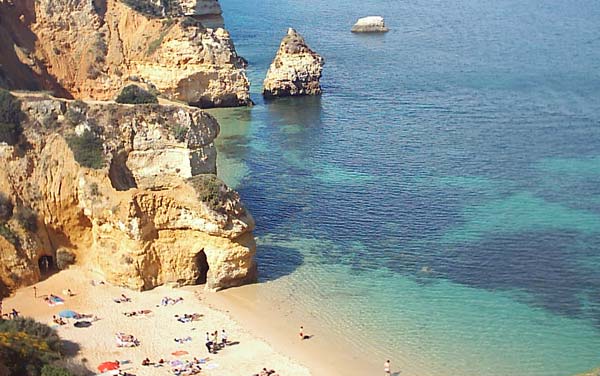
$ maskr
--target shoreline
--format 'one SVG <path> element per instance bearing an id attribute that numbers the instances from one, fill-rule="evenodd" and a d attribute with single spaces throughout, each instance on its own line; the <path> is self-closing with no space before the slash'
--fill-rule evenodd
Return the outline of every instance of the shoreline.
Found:
<path id="1" fill-rule="evenodd" d="M 254 284 L 229 289 L 206 295 L 206 300 L 210 306 L 229 315 L 232 319 L 239 323 L 243 323 L 244 327 L 254 336 L 263 340 L 309 369 L 312 375 L 333 375 L 340 374 L 352 376 L 362 376 L 383 373 L 383 361 L 374 361 L 347 342 L 343 336 L 320 323 L 318 318 L 306 312 L 296 312 L 286 309 L 282 306 L 261 296 L 261 284 Z M 312 338 L 304 340 L 299 339 L 299 326 L 304 326 L 305 332 Z"/>
<path id="2" fill-rule="evenodd" d="M 93 373 L 102 362 L 118 360 L 122 365 L 121 369 L 137 376 L 172 375 L 170 363 L 174 361 L 186 361 L 194 358 L 203 359 L 201 374 L 214 376 L 251 375 L 259 373 L 262 368 L 273 369 L 282 376 L 289 375 L 310 376 L 308 369 L 282 352 L 275 349 L 264 341 L 250 334 L 243 324 L 239 324 L 224 313 L 206 306 L 204 286 L 169 287 L 164 285 L 148 291 L 138 292 L 105 283 L 92 285 L 91 281 L 102 280 L 98 275 L 81 266 L 72 267 L 59 272 L 36 284 L 18 289 L 10 297 L 3 299 L 3 310 L 8 313 L 13 307 L 24 317 L 31 317 L 38 321 L 55 327 L 60 337 L 75 356 L 69 359 L 82 363 Z M 98 321 L 90 320 L 92 325 L 85 328 L 74 328 L 75 319 L 64 319 L 68 324 L 61 326 L 53 325 L 51 317 L 64 310 L 72 310 L 80 314 L 98 316 Z M 230 343 L 215 354 L 208 353 L 205 344 L 205 332 L 220 332 L 225 329 Z M 115 335 L 119 332 L 136 337 L 139 343 L 138 347 L 117 347 Z M 42 297 L 49 294 L 59 295 L 65 300 L 63 305 L 49 306 Z M 178 322 L 177 317 L 194 313 L 200 316 L 195 322 Z M 146 358 L 155 363 L 164 358 L 166 362 L 162 367 L 142 366 L 142 361 Z M 162 306 L 161 301 L 166 295 L 174 299 L 183 298 L 178 303 Z M 124 313 L 148 309 L 147 314 L 127 318 Z M 131 301 L 116 304 L 113 299 L 125 294 Z M 74 294 L 71 298 L 62 292 L 70 288 Z M 37 290 L 37 298 L 34 297 L 34 285 Z M 174 339 L 187 339 L 180 342 Z"/>
<path id="3" fill-rule="evenodd" d="M 143 367 L 140 362 L 147 357 L 154 362 L 163 357 L 167 361 L 210 357 L 202 374 L 215 375 L 254 375 L 264 367 L 276 370 L 281 376 L 336 375 L 369 375 L 378 373 L 383 365 L 371 364 L 329 329 L 320 326 L 315 318 L 307 318 L 301 323 L 312 338 L 302 341 L 298 339 L 299 319 L 294 312 L 285 312 L 285 308 L 260 299 L 258 284 L 229 289 L 217 293 L 205 291 L 203 286 L 186 286 L 180 287 L 160 286 L 152 290 L 139 292 L 107 284 L 91 286 L 90 281 L 101 280 L 99 276 L 82 266 L 73 266 L 67 270 L 61 271 L 36 284 L 18 289 L 9 297 L 4 299 L 4 313 L 15 307 L 22 316 L 31 317 L 42 323 L 52 323 L 52 316 L 64 310 L 73 310 L 79 313 L 99 316 L 90 328 L 75 328 L 73 319 L 67 320 L 67 325 L 56 327 L 60 337 L 78 349 L 74 359 L 83 363 L 93 372 L 102 361 L 121 360 L 125 365 L 122 369 L 139 376 L 171 375 L 170 367 Z M 216 355 L 208 354 L 204 343 L 205 332 L 226 329 L 230 340 L 240 344 L 225 348 Z M 136 336 L 140 341 L 140 347 L 125 348 L 116 347 L 114 336 L 117 331 Z M 174 316 L 197 312 L 203 316 L 199 321 L 185 324 L 178 322 Z M 65 304 L 49 307 L 42 296 L 51 294 L 59 295 L 65 299 Z M 162 296 L 183 297 L 183 301 L 172 306 L 163 307 L 159 304 Z M 147 317 L 124 317 L 123 312 L 147 309 L 153 311 Z M 116 304 L 112 300 L 122 294 L 131 298 L 131 302 Z M 177 359 L 170 353 L 183 349 L 190 354 Z M 179 345 L 172 338 L 191 337 L 190 341 Z M 75 295 L 69 298 L 62 292 L 70 288 Z M 38 291 L 34 299 L 34 285 Z"/>

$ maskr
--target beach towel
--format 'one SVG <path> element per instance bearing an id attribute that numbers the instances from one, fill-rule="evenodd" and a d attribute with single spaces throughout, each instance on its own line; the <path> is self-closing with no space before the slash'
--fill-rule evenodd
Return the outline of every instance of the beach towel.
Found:
<path id="1" fill-rule="evenodd" d="M 48 305 L 52 307 L 53 306 L 60 305 L 64 304 L 64 299 L 60 298 L 62 297 L 55 296 L 51 296 L 48 300 Z"/>

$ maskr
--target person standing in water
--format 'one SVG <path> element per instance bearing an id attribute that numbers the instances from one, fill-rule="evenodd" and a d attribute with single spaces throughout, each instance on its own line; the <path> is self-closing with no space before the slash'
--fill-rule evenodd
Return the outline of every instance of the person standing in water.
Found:
<path id="1" fill-rule="evenodd" d="M 386 362 L 384 364 L 384 370 L 385 376 L 389 376 L 391 375 L 390 360 L 386 360 Z"/>

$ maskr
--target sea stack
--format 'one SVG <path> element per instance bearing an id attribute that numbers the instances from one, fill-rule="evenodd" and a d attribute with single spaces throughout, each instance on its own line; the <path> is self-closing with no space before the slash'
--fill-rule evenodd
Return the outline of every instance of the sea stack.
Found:
<path id="1" fill-rule="evenodd" d="M 304 39 L 296 30 L 289 28 L 286 36 L 283 38 L 278 51 L 267 73 L 264 83 L 263 95 L 267 98 L 308 95 L 317 95 L 321 94 L 320 80 L 324 63 L 324 59 L 318 54 L 309 48 Z"/>
<path id="2" fill-rule="evenodd" d="M 384 17 L 378 16 L 370 16 L 358 19 L 354 25 L 351 30 L 352 32 L 363 33 L 377 33 L 386 32 L 390 30 L 385 26 Z"/>

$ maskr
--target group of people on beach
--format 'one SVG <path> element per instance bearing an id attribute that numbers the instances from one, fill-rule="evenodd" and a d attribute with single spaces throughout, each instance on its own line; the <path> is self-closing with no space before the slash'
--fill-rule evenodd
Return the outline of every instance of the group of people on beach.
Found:
<path id="1" fill-rule="evenodd" d="M 216 354 L 218 350 L 224 348 L 228 343 L 228 338 L 226 333 L 224 329 L 222 329 L 221 334 L 221 340 L 219 343 L 219 334 L 218 329 L 211 333 L 206 332 L 206 341 L 205 345 L 209 353 Z"/>
<path id="2" fill-rule="evenodd" d="M 279 375 L 275 370 L 271 369 L 272 370 L 267 370 L 267 368 L 263 368 L 258 374 L 254 374 L 253 376 L 279 376 Z"/>
<path id="3" fill-rule="evenodd" d="M 3 301 L 4 300 L 0 299 L 0 319 L 6 317 L 9 319 L 14 319 L 18 317 L 19 317 L 19 312 L 14 308 L 8 313 L 3 313 Z"/>
<path id="4" fill-rule="evenodd" d="M 54 323 L 62 326 L 67 324 L 63 319 L 62 317 L 58 317 L 55 315 L 53 315 L 53 319 L 52 320 Z"/>
<path id="5" fill-rule="evenodd" d="M 113 299 L 114 302 L 117 303 L 122 303 L 131 302 L 131 298 L 127 297 L 125 294 L 121 294 L 121 296 Z"/>

